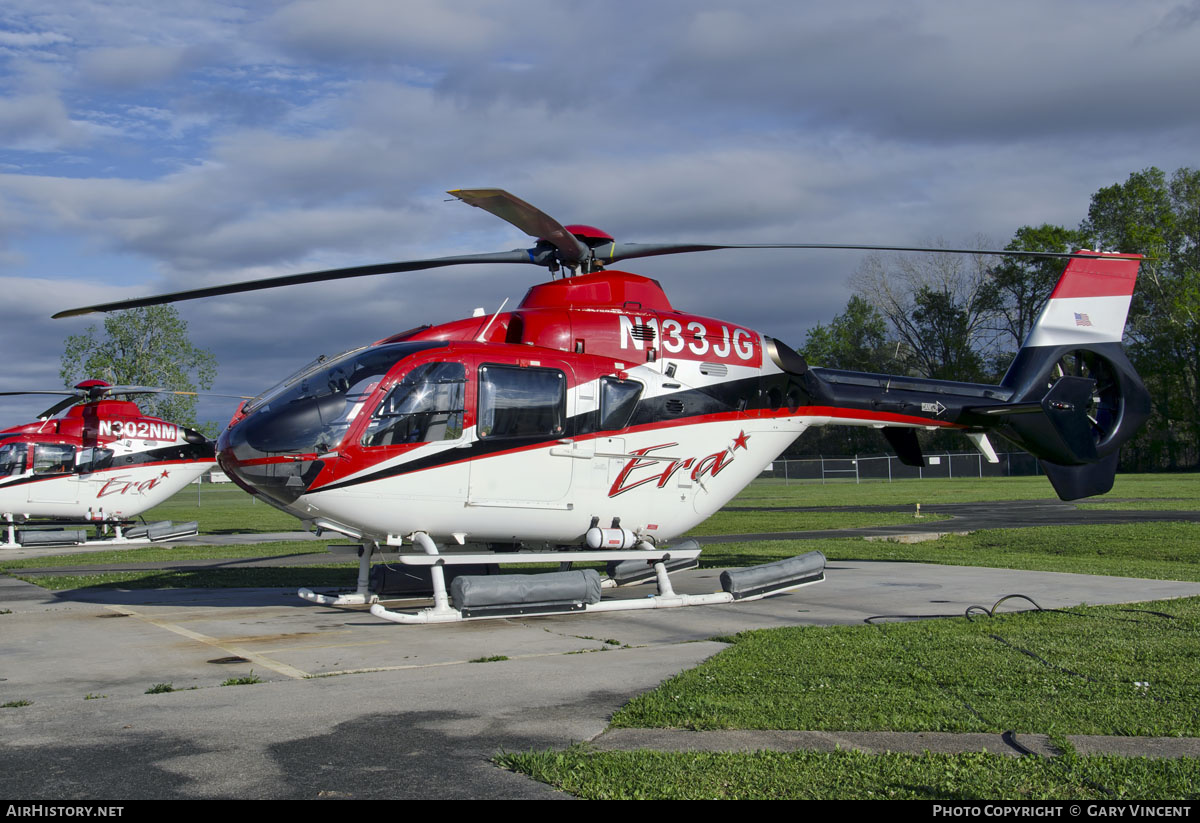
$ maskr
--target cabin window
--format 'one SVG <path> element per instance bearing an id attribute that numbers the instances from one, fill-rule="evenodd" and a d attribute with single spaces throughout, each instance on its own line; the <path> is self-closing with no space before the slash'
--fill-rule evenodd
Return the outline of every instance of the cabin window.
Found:
<path id="1" fill-rule="evenodd" d="M 623 381 L 610 377 L 603 377 L 600 382 L 600 430 L 607 431 L 623 429 L 628 425 L 644 388 L 640 382 L 627 380 Z"/>
<path id="2" fill-rule="evenodd" d="M 34 475 L 71 473 L 74 469 L 75 446 L 60 444 L 36 444 L 34 451 Z"/>
<path id="3" fill-rule="evenodd" d="M 561 370 L 488 365 L 479 369 L 479 410 L 477 426 L 480 438 L 553 436 L 563 434 L 566 416 L 566 376 Z"/>
<path id="4" fill-rule="evenodd" d="M 418 367 L 405 376 L 388 394 L 375 412 L 362 439 L 362 444 L 369 447 L 456 440 L 462 436 L 465 402 L 465 366 L 455 363 L 430 363 Z"/>
<path id="5" fill-rule="evenodd" d="M 0 477 L 14 476 L 24 474 L 28 448 L 26 443 L 13 443 L 0 447 Z"/>
<path id="6" fill-rule="evenodd" d="M 87 474 L 112 467 L 113 450 L 101 448 L 86 448 L 81 450 L 78 460 L 77 468 L 80 474 Z"/>

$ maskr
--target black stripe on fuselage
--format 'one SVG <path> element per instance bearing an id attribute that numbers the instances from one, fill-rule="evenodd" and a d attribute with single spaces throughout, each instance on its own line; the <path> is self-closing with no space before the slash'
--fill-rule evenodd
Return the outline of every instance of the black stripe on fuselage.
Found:
<path id="1" fill-rule="evenodd" d="M 793 399 L 803 399 L 792 408 L 813 403 L 812 395 L 795 379 L 783 373 L 739 379 L 640 400 L 627 427 L 619 430 L 598 431 L 596 427 L 597 411 L 570 417 L 562 433 L 525 437 L 486 438 L 464 447 L 451 449 L 385 468 L 351 479 L 331 483 L 305 493 L 330 491 L 451 464 L 483 458 L 506 452 L 525 450 L 555 443 L 562 439 L 587 435 L 616 435 L 634 428 L 657 424 L 677 425 L 712 415 L 784 407 L 770 404 L 772 397 L 786 400 L 790 388 L 796 389 Z"/>
<path id="2" fill-rule="evenodd" d="M 166 446 L 116 457 L 105 465 L 93 466 L 91 471 L 82 474 L 78 471 L 23 475 L 9 483 L 0 478 L 0 487 L 9 488 L 54 479 L 73 477 L 88 477 L 97 474 L 150 464 L 165 463 L 196 462 L 206 460 L 215 460 L 212 443 L 190 444 L 185 443 Z"/>

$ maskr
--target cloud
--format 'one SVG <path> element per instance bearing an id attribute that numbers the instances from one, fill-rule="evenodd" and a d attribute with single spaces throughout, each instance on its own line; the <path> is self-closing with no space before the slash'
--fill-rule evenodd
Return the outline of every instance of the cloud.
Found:
<path id="1" fill-rule="evenodd" d="M 72 119 L 61 99 L 54 93 L 43 93 L 0 98 L 0 142 L 10 149 L 40 151 L 53 151 L 81 145 L 91 139 L 88 130 Z"/>
<path id="2" fill-rule="evenodd" d="M 1001 142 L 1020 136 L 1084 133 L 1096 129 L 1141 132 L 1194 125 L 1194 118 L 1178 104 L 1200 66 L 1200 54 L 1182 38 L 1160 42 L 1155 50 L 1125 50 L 1114 60 L 1114 35 L 1127 37 L 1153 27 L 1164 14 L 1163 6 L 1104 4 L 1101 13 L 1080 15 L 1074 5 L 964 3 L 887 7 L 866 16 L 854 5 L 816 16 L 803 3 L 772 17 L 770 26 L 760 24 L 768 4 L 751 2 L 734 9 L 699 11 L 683 24 L 683 35 L 668 43 L 642 89 L 673 101 L 676 111 L 701 101 L 763 114 L 773 108 L 784 122 L 836 124 L 873 133 L 940 142 L 961 139 Z"/>
<path id="3" fill-rule="evenodd" d="M 469 54 L 486 49 L 503 36 L 503 20 L 515 11 L 484 2 L 445 2 L 441 0 L 407 0 L 402 4 L 384 0 L 343 0 L 333 3 L 315 0 L 287 3 L 263 21 L 259 28 L 264 38 L 277 43 L 295 57 L 330 61 L 402 63 L 406 61 Z"/>
<path id="4" fill-rule="evenodd" d="M 204 61 L 207 48 L 146 45 L 95 48 L 80 55 L 77 63 L 80 83 L 118 89 L 128 89 L 165 83 Z"/>
<path id="5" fill-rule="evenodd" d="M 39 48 L 53 45 L 66 44 L 72 42 L 69 36 L 55 32 L 24 32 L 0 30 L 0 47 L 19 49 Z"/>
<path id="6" fill-rule="evenodd" d="M 591 223 L 629 241 L 910 243 L 931 236 L 962 244 L 981 231 L 1003 243 L 1021 224 L 1078 223 L 1093 192 L 1143 167 L 1194 165 L 1200 120 L 1187 104 L 1199 61 L 1185 36 L 1198 5 L 1169 2 L 983 3 L 846 4 L 677 0 L 637 5 L 542 2 L 282 2 L 262 7 L 199 1 L 166 7 L 68 0 L 51 5 L 13 0 L 14 32 L 55 32 L 7 43 L 50 55 L 37 71 L 15 62 L 10 96 L 0 99 L 0 136 L 8 150 L 0 183 L 0 272 L 78 271 L 85 280 L 54 280 L 36 307 L 38 316 L 83 303 L 215 283 L 373 262 L 525 247 L 530 238 L 490 215 L 446 200 L 449 187 L 502 186 L 566 222 Z M 319 353 L 341 350 L 417 324 L 453 319 L 520 295 L 544 273 L 529 266 L 469 268 L 344 282 L 183 304 L 196 343 L 216 350 L 237 393 L 253 393 Z M 718 252 L 631 262 L 627 268 L 661 279 L 676 306 L 757 328 L 799 345 L 807 328 L 842 311 L 859 258 L 848 252 Z M 0 334 L 0 342 L 42 364 L 69 329 L 43 320 Z"/>

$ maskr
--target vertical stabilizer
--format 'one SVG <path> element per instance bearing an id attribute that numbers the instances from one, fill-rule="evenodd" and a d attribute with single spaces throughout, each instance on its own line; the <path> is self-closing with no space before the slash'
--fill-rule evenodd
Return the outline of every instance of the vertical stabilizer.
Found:
<path id="1" fill-rule="evenodd" d="M 1120 445 L 1132 438 L 1150 412 L 1149 395 L 1120 345 L 1142 256 L 1085 252 L 1090 257 L 1072 257 L 1002 383 L 1013 390 L 1011 402 L 1014 409 L 1036 403 L 1042 407 L 1042 414 L 1013 414 L 1006 419 L 1000 433 L 1041 459 L 1042 465 L 1060 497 L 1068 499 L 1103 493 L 1112 487 Z"/>
<path id="2" fill-rule="evenodd" d="M 1071 259 L 1033 327 L 1023 347 L 1072 346 L 1121 342 L 1141 257 L 1121 256 L 1077 257 Z"/>

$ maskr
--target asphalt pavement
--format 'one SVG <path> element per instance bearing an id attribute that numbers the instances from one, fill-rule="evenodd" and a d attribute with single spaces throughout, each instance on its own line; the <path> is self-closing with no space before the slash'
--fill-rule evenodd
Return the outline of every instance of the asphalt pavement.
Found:
<path id="1" fill-rule="evenodd" d="M 857 747 L 867 750 L 942 750 L 1043 751 L 1049 743 L 1037 738 L 1006 740 L 996 736 L 858 736 L 835 733 L 704 733 L 606 730 L 610 716 L 633 697 L 725 648 L 712 639 L 749 629 L 799 625 L 855 624 L 877 615 L 961 614 L 971 605 L 990 606 L 1005 595 L 1022 592 L 1046 608 L 1200 595 L 1200 583 L 918 564 L 858 562 L 830 563 L 825 582 L 765 600 L 706 607 L 521 618 L 431 626 L 401 626 L 378 620 L 362 609 L 334 609 L 301 601 L 291 590 L 78 590 L 57 595 L 13 578 L 0 577 L 0 703 L 31 702 L 0 710 L 0 797 L 37 800 L 171 798 L 566 798 L 554 789 L 496 767 L 490 760 L 499 751 L 560 748 L 585 740 L 600 748 L 719 749 Z M 1081 752 L 1119 744 L 1129 752 L 1160 756 L 1196 755 L 1196 740 L 1072 739 Z M 704 569 L 672 574 L 678 592 L 716 592 L 720 570 Z M 253 675 L 263 683 L 222 687 L 223 681 Z M 944 521 L 927 525 L 951 532 L 968 528 L 962 522 Z M 614 596 L 644 597 L 652 587 L 631 587 Z M 994 505 L 1013 523 L 1013 504 Z M 146 694 L 156 684 L 169 684 L 175 691 Z M 1013 599 L 1002 610 L 1029 605 Z"/>

